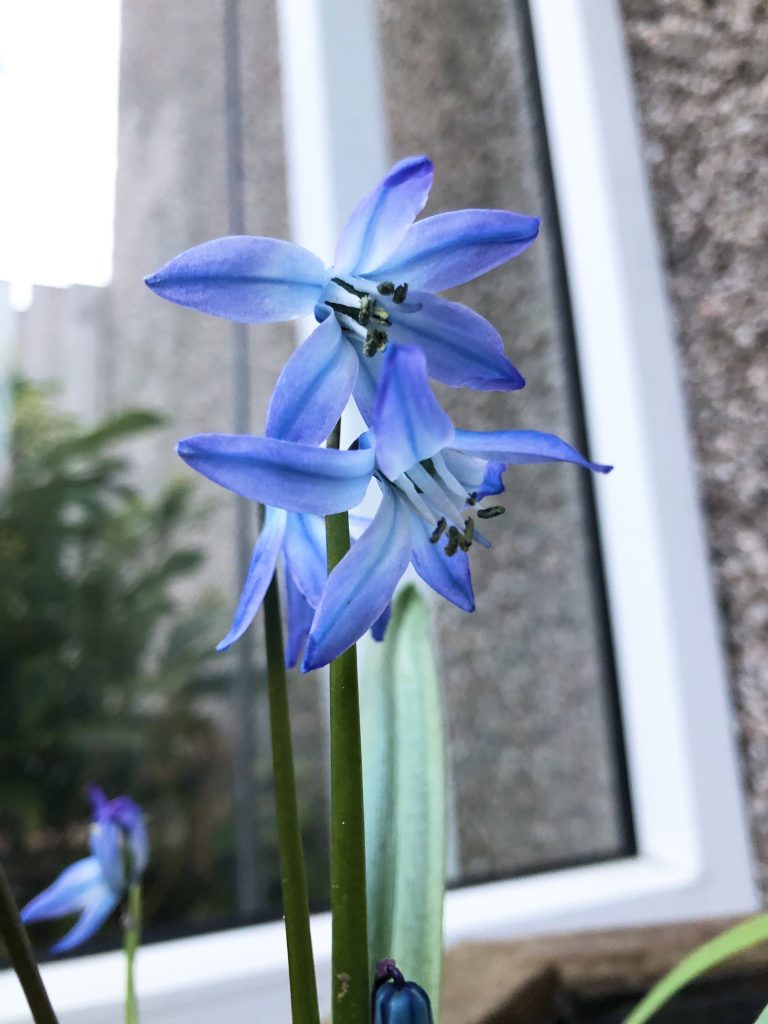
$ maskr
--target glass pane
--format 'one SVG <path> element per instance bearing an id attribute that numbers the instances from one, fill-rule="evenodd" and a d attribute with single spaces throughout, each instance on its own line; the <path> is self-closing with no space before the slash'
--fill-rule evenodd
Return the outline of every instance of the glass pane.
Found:
<path id="1" fill-rule="evenodd" d="M 233 431 L 237 400 L 247 400 L 253 431 L 261 431 L 272 386 L 295 341 L 290 325 L 239 327 L 160 301 L 143 286 L 142 277 L 190 245 L 240 230 L 290 237 L 275 8 L 269 0 L 240 5 L 240 27 L 227 22 L 221 5 L 122 3 L 113 279 L 105 286 L 75 259 L 52 271 L 2 253 L 2 271 L 14 285 L 0 292 L 0 332 L 24 378 L 57 383 L 56 397 L 17 391 L 13 453 L 18 473 L 0 502 L 0 594 L 7 595 L 0 619 L 0 844 L 22 901 L 86 851 L 87 782 L 100 782 L 111 795 L 130 791 L 148 810 L 154 851 L 147 886 L 149 932 L 157 936 L 279 916 L 279 894 L 260 621 L 226 656 L 211 651 L 229 625 L 244 561 L 238 546 L 238 512 L 228 494 L 188 474 L 173 452 L 177 438 L 202 431 Z M 602 586 L 588 476 L 572 467 L 519 467 L 507 474 L 506 515 L 489 524 L 493 550 L 472 549 L 478 611 L 469 618 L 443 604 L 438 609 L 451 761 L 454 881 L 474 880 L 627 852 L 628 843 Z M 454 419 L 470 428 L 535 426 L 583 444 L 578 389 L 558 267 L 557 238 L 537 136 L 524 33 L 514 5 L 493 0 L 478 10 L 459 2 L 382 2 L 378 11 L 391 156 L 426 151 L 438 173 L 429 212 L 472 205 L 545 214 L 543 235 L 524 257 L 453 294 L 495 322 L 529 384 L 517 395 L 440 391 Z M 327 897 L 327 707 L 323 678 L 294 674 L 291 695 L 311 896 L 319 907 Z M 114 414 L 139 407 L 163 414 L 164 423 L 101 445 L 85 434 Z M 113 226 L 104 199 L 114 184 L 109 159 L 103 157 L 95 204 L 79 197 L 74 224 L 109 239 Z M 237 113 L 231 85 L 238 55 L 241 75 L 243 180 L 235 172 Z M 73 218 L 48 221 L 50 252 L 68 253 Z M 35 189 L 56 193 L 56 161 L 50 159 L 33 181 Z M 109 91 L 110 67 L 88 69 L 88 93 Z M 66 37 L 71 64 L 78 64 L 78 38 L 96 47 L 94 29 Z M 103 51 L 117 53 L 113 24 L 104 19 Z M 96 161 L 74 124 L 70 126 L 90 171 Z M 9 110 L 8 74 L 0 79 L 0 117 Z M 96 448 L 103 458 L 102 479 L 89 479 Z M 30 309 L 19 307 L 28 283 L 36 284 Z M 67 118 L 97 116 L 68 104 Z M 63 929 L 36 932 L 43 945 Z M 32 102 L 21 89 L 13 108 Z M 124 471 L 109 460 L 126 457 Z"/>
<path id="2" fill-rule="evenodd" d="M 610 719 L 612 668 L 603 622 L 601 569 L 595 540 L 589 478 L 569 466 L 512 467 L 506 475 L 505 516 L 486 525 L 493 550 L 471 552 L 477 609 L 469 621 L 444 601 L 438 607 L 455 807 L 455 881 L 470 881 L 624 852 L 627 843 L 621 799 L 621 764 L 617 763 L 615 726 Z M 558 271 L 557 223 L 551 207 L 523 3 L 493 0 L 481 6 L 434 0 L 379 0 L 380 33 L 389 136 L 393 157 L 424 150 L 434 159 L 437 174 L 427 213 L 466 207 L 506 208 L 543 217 L 538 242 L 514 261 L 452 294 L 487 317 L 503 335 L 509 355 L 528 381 L 525 390 L 514 394 L 442 391 L 441 395 L 455 422 L 476 429 L 529 428 L 554 432 L 577 445 L 584 444 L 578 382 Z M 618 453 L 592 452 L 598 460 L 609 461 Z"/>

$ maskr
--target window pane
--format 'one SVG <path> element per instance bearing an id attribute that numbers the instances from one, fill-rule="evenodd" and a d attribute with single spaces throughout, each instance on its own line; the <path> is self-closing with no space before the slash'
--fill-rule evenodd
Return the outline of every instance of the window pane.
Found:
<path id="1" fill-rule="evenodd" d="M 247 395 L 253 431 L 261 431 L 272 386 L 295 341 L 290 325 L 260 326 L 245 330 L 251 369 L 239 373 L 234 356 L 244 333 L 230 324 L 159 301 L 141 279 L 183 248 L 233 231 L 238 195 L 230 186 L 237 112 L 226 99 L 235 46 L 240 46 L 244 230 L 257 235 L 290 236 L 275 9 L 267 0 L 241 6 L 239 31 L 227 26 L 218 5 L 123 1 L 113 281 L 101 289 L 73 268 L 70 288 L 37 287 L 31 309 L 7 319 L 18 368 L 30 379 L 59 382 L 55 402 L 27 392 L 17 407 L 16 455 L 30 468 L 0 510 L 0 592 L 14 596 L 0 641 L 2 719 L 0 837 L 22 900 L 49 883 L 60 869 L 86 851 L 84 784 L 101 781 L 110 794 L 131 791 L 149 812 L 154 851 L 147 889 L 150 936 L 279 915 L 279 891 L 260 619 L 232 653 L 216 656 L 211 649 L 227 628 L 238 592 L 237 517 L 230 495 L 190 475 L 174 456 L 175 440 L 190 433 L 233 430 L 236 393 Z M 506 515 L 487 525 L 495 547 L 472 552 L 478 611 L 469 618 L 443 604 L 438 609 L 451 760 L 454 882 L 624 853 L 628 848 L 600 570 L 588 476 L 572 467 L 513 468 L 507 476 Z M 545 214 L 543 235 L 525 256 L 451 296 L 472 305 L 499 328 L 529 387 L 515 395 L 440 391 L 455 421 L 471 428 L 524 426 L 553 431 L 583 445 L 578 389 L 558 268 L 557 240 L 537 138 L 524 35 L 513 5 L 494 0 L 482 7 L 399 0 L 380 4 L 380 36 L 391 155 L 428 151 L 438 168 L 430 212 L 465 206 L 500 207 Z M 125 474 L 91 486 L 87 500 L 106 503 L 103 522 L 87 519 L 88 502 L 40 505 L 40 453 L 77 434 L 124 409 L 160 411 L 167 422 L 102 452 L 131 458 Z M 327 707 L 323 678 L 294 674 L 290 689 L 312 901 L 321 906 L 327 897 Z M 50 419 L 53 406 L 77 415 L 81 427 Z M 72 519 L 91 525 L 86 537 L 70 537 Z M 65 229 L 53 228 L 52 248 L 66 248 Z M 190 482 L 190 497 L 176 497 L 179 479 Z M 30 564 L 18 550 L 48 552 Z M 83 474 L 86 462 L 58 469 Z M 51 514 L 31 519 L 30 506 Z"/>
<path id="2" fill-rule="evenodd" d="M 603 593 L 588 477 L 571 466 L 512 467 L 506 475 L 505 516 L 486 525 L 494 548 L 471 552 L 478 611 L 468 620 L 444 602 L 439 604 L 440 640 L 449 728 L 456 831 L 455 879 L 466 881 L 624 852 L 628 841 L 620 797 L 622 769 L 616 759 L 617 739 L 611 717 L 612 666 L 603 619 Z M 493 0 L 481 6 L 436 0 L 381 0 L 378 11 L 391 153 L 429 152 L 438 171 L 427 212 L 466 207 L 503 208 L 543 216 L 540 238 L 521 257 L 451 295 L 485 315 L 503 335 L 509 356 L 528 380 L 525 390 L 512 394 L 443 391 L 441 395 L 456 422 L 475 429 L 530 428 L 554 432 L 579 446 L 584 442 L 578 382 L 558 267 L 557 223 L 547 192 L 547 172 L 523 4 Z M 600 461 L 618 460 L 620 452 L 591 452 Z"/>

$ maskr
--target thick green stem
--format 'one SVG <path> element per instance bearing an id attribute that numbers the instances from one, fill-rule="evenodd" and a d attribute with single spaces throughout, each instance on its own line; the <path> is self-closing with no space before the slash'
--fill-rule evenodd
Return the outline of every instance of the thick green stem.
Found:
<path id="1" fill-rule="evenodd" d="M 126 976 L 125 1005 L 125 1012 L 124 1016 L 125 1024 L 138 1024 L 138 1006 L 135 987 L 135 960 L 141 937 L 142 921 L 142 900 L 140 883 L 135 882 L 130 885 L 128 892 L 127 906 L 123 921 Z"/>
<path id="2" fill-rule="evenodd" d="M 370 1015 L 370 983 L 368 955 L 362 767 L 356 648 L 353 646 L 330 664 L 331 812 L 332 1000 L 333 1024 L 365 1024 Z M 329 573 L 350 549 L 348 513 L 326 516 L 326 533 Z M 327 441 L 328 447 L 339 448 L 340 423 Z"/>
<path id="3" fill-rule="evenodd" d="M 25 995 L 35 1024 L 57 1024 L 57 1019 L 42 981 L 27 934 L 22 923 L 3 867 L 0 864 L 0 934 Z"/>
<path id="4" fill-rule="evenodd" d="M 307 889 L 297 802 L 288 696 L 284 657 L 279 593 L 276 575 L 272 580 L 264 599 L 264 607 L 273 770 L 283 903 L 288 955 L 290 988 L 293 1024 L 319 1024 L 319 1013 L 310 925 Z"/>

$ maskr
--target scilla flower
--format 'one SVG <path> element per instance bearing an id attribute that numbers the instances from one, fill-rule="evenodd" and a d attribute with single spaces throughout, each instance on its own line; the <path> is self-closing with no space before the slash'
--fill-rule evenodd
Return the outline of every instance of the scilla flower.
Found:
<path id="1" fill-rule="evenodd" d="M 41 920 L 66 916 L 79 912 L 80 916 L 72 929 L 52 948 L 52 952 L 63 952 L 83 943 L 96 932 L 125 895 L 129 886 L 140 878 L 148 862 L 148 840 L 142 812 L 130 797 L 121 796 L 108 801 L 100 787 L 91 787 L 91 796 L 93 811 L 90 839 L 91 856 L 76 862 L 62 872 L 51 886 L 34 898 L 22 909 L 21 918 L 27 924 Z"/>
<path id="2" fill-rule="evenodd" d="M 429 996 L 421 986 L 405 979 L 394 960 L 387 959 L 377 962 L 372 993 L 372 1024 L 433 1024 L 433 1016 Z"/>
<path id="3" fill-rule="evenodd" d="M 303 652 L 314 616 L 327 580 L 327 560 L 324 521 L 319 516 L 285 511 L 279 508 L 268 506 L 265 511 L 264 523 L 252 555 L 247 575 L 231 627 L 225 638 L 217 646 L 217 650 L 226 650 L 240 638 L 253 620 L 262 603 L 279 561 L 283 562 L 283 576 L 286 598 L 287 641 L 285 651 L 286 667 L 293 667 Z M 371 628 L 374 639 L 382 640 L 389 617 L 389 606 Z"/>
<path id="4" fill-rule="evenodd" d="M 426 203 L 433 177 L 433 165 L 424 155 L 402 159 L 354 210 L 339 239 L 333 266 L 327 269 L 316 255 L 292 243 L 264 237 L 237 236 L 220 238 L 189 249 L 145 279 L 148 286 L 160 296 L 182 305 L 238 322 L 277 322 L 314 313 L 320 325 L 287 362 L 278 381 L 268 415 L 267 434 L 291 440 L 316 444 L 330 432 L 352 392 L 365 418 L 370 423 L 382 353 L 388 344 L 417 344 L 425 355 L 429 375 L 445 384 L 485 390 L 516 390 L 525 382 L 505 355 L 500 335 L 490 323 L 467 307 L 436 297 L 433 293 L 471 280 L 521 253 L 538 235 L 539 219 L 497 209 L 452 211 L 413 222 Z"/>
<path id="5" fill-rule="evenodd" d="M 213 481 L 245 497 L 294 512 L 325 515 L 353 508 L 361 501 L 374 478 L 383 497 L 371 524 L 330 574 L 315 613 L 302 666 L 305 671 L 324 665 L 351 646 L 385 612 L 395 588 L 409 563 L 434 590 L 468 612 L 475 608 L 467 553 L 474 542 L 490 546 L 475 523 L 502 514 L 502 506 L 482 507 L 483 498 L 503 491 L 501 476 L 509 464 L 570 462 L 598 472 L 608 472 L 610 467 L 592 463 L 555 435 L 525 430 L 486 432 L 456 430 L 428 387 L 425 355 L 415 346 L 397 345 L 387 353 L 372 419 L 373 429 L 360 437 L 355 450 L 341 451 L 270 438 L 219 434 L 199 435 L 179 442 L 178 452 L 189 465 Z"/>

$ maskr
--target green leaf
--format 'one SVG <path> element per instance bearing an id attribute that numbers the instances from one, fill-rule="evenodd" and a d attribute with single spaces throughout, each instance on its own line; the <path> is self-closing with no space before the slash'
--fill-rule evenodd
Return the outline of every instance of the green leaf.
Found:
<path id="1" fill-rule="evenodd" d="M 623 1024 L 644 1024 L 683 987 L 720 963 L 768 939 L 768 914 L 761 914 L 737 925 L 703 944 L 686 957 L 654 986 L 625 1020 Z M 759 1020 L 759 1024 L 768 1021 L 765 1011 Z"/>
<path id="2" fill-rule="evenodd" d="M 758 1019 L 756 1020 L 755 1024 L 768 1024 L 768 1005 L 760 1015 Z"/>
<path id="3" fill-rule="evenodd" d="M 429 607 L 416 588 L 408 585 L 395 598 L 391 620 L 383 643 L 366 642 L 361 678 L 361 694 L 370 962 L 392 956 L 407 978 L 419 983 L 430 995 L 436 1015 L 439 1006 L 442 951 L 442 924 L 445 881 L 445 792 L 442 719 Z"/>

